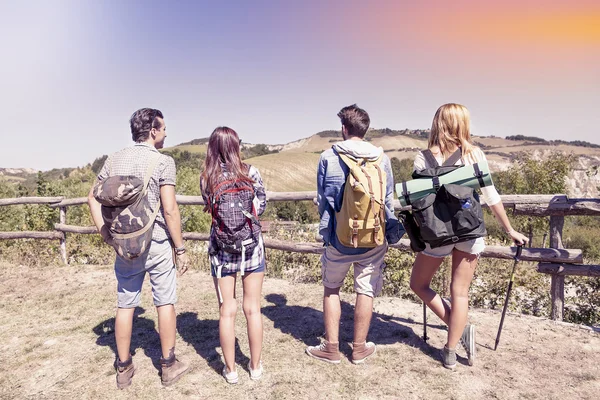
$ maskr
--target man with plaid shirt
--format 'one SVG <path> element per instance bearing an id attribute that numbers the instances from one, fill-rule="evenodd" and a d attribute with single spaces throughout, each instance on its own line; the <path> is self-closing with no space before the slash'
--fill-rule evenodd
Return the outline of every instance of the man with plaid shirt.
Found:
<path id="1" fill-rule="evenodd" d="M 150 275 L 154 303 L 157 309 L 162 355 L 161 360 L 161 378 L 163 385 L 167 386 L 177 381 L 188 369 L 188 365 L 175 358 L 176 316 L 174 305 L 176 301 L 176 283 L 177 267 L 182 275 L 187 270 L 188 262 L 181 231 L 180 215 L 175 196 L 176 170 L 174 159 L 157 151 L 163 147 L 166 136 L 166 126 L 161 111 L 149 108 L 144 108 L 135 112 L 130 119 L 130 126 L 134 145 L 109 156 L 98 176 L 98 183 L 111 176 L 134 176 L 143 179 L 152 159 L 158 157 L 158 162 L 150 178 L 147 193 L 149 202 L 153 209 L 160 204 L 160 209 L 154 222 L 152 240 L 148 250 L 140 257 L 130 260 L 117 255 L 114 268 L 118 283 L 118 308 L 115 320 L 115 333 L 118 356 L 116 363 L 117 375 L 117 387 L 122 390 L 131 384 L 135 369 L 130 352 L 130 348 L 134 311 L 140 302 L 142 286 L 146 272 Z M 106 243 L 111 244 L 112 238 L 102 216 L 101 206 L 95 198 L 91 189 L 88 200 L 93 220 Z M 178 267 L 174 262 L 174 252 Z"/>

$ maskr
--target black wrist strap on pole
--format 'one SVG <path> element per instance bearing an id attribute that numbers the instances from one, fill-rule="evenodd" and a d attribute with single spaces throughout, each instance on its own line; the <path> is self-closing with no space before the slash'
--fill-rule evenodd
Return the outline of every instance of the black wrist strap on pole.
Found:
<path id="1" fill-rule="evenodd" d="M 402 194 L 404 198 L 407 205 L 411 205 L 410 197 L 410 193 L 408 190 L 407 186 L 406 181 L 403 181 L 402 184 L 403 191 Z"/>
<path id="2" fill-rule="evenodd" d="M 478 180 L 480 187 L 484 187 L 486 186 L 484 181 L 483 178 L 483 174 L 479 167 L 478 163 L 474 163 L 473 166 L 475 173 L 474 175 Z"/>

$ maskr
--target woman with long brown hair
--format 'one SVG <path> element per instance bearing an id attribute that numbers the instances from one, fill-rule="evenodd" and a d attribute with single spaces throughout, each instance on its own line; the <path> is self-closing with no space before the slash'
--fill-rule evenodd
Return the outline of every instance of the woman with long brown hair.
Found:
<path id="1" fill-rule="evenodd" d="M 437 316 L 448 325 L 448 337 L 442 353 L 444 367 L 454 369 L 456 365 L 456 347 L 460 341 L 466 351 L 469 365 L 473 365 L 475 354 L 475 325 L 467 324 L 468 310 L 468 293 L 479 256 L 486 246 L 482 237 L 476 239 L 434 248 L 432 249 L 427 243 L 425 250 L 417 254 L 412 271 L 410 284 L 411 288 Z M 428 147 L 438 164 L 442 165 L 446 159 L 460 148 L 462 155 L 456 165 L 464 164 L 468 165 L 487 160 L 482 150 L 473 144 L 470 133 L 470 115 L 466 107 L 458 104 L 445 104 L 438 109 L 434 117 L 428 143 Z M 529 239 L 512 228 L 498 193 L 493 185 L 481 188 L 483 198 L 510 238 L 517 244 L 526 244 Z M 444 258 L 452 254 L 451 305 L 444 301 L 430 286 L 433 277 L 439 268 Z M 419 152 L 414 162 L 415 172 L 434 167 L 430 165 L 423 153 Z"/>
<path id="2" fill-rule="evenodd" d="M 214 130 L 209 139 L 206 159 L 200 182 L 202 195 L 206 203 L 205 210 L 211 214 L 212 222 L 208 252 L 214 284 L 219 302 L 220 317 L 219 324 L 220 341 L 225 365 L 222 373 L 228 383 L 238 383 L 238 376 L 235 364 L 235 333 L 234 329 L 237 306 L 235 291 L 237 272 L 241 273 L 243 285 L 243 310 L 246 318 L 251 358 L 248 365 L 251 380 L 259 380 L 263 372 L 261 357 L 263 334 L 262 317 L 260 307 L 262 286 L 265 270 L 264 246 L 258 218 L 264 211 L 266 206 L 266 192 L 259 172 L 256 168 L 241 161 L 239 136 L 233 129 L 226 127 L 219 127 Z"/>

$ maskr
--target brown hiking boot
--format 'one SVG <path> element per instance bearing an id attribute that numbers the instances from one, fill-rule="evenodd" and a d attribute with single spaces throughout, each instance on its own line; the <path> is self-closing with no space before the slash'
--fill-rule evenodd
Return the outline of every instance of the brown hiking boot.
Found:
<path id="1" fill-rule="evenodd" d="M 376 352 L 376 345 L 372 342 L 365 342 L 359 343 L 353 342 L 353 349 L 351 362 L 354 364 L 362 364 L 365 360 Z"/>
<path id="2" fill-rule="evenodd" d="M 171 353 L 171 355 L 167 360 L 161 357 L 160 361 L 161 367 L 161 381 L 164 386 L 169 386 L 175 383 L 188 371 L 189 365 L 186 363 L 181 361 L 176 358 L 174 353 Z"/>
<path id="3" fill-rule="evenodd" d="M 131 355 L 128 360 L 122 363 L 118 358 L 115 362 L 115 368 L 117 372 L 116 379 L 118 389 L 124 389 L 130 386 L 134 375 L 136 370 L 135 366 L 132 361 Z"/>
<path id="4" fill-rule="evenodd" d="M 306 348 L 306 353 L 310 356 L 317 359 L 330 363 L 337 364 L 341 362 L 341 355 L 339 351 L 339 343 L 331 343 L 327 341 L 323 341 L 319 346 L 310 346 Z"/>

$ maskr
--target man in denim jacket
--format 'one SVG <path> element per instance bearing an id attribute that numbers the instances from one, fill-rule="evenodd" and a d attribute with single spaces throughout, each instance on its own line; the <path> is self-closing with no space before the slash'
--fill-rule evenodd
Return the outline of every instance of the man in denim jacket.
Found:
<path id="1" fill-rule="evenodd" d="M 381 290 L 383 279 L 384 259 L 389 243 L 397 243 L 405 231 L 393 211 L 393 192 L 394 180 L 389 158 L 384 153 L 380 165 L 387 176 L 385 205 L 386 227 L 386 241 L 383 245 L 372 248 L 357 248 L 343 246 L 337 239 L 335 213 L 341 210 L 343 192 L 349 170 L 338 154 L 343 153 L 355 158 L 377 159 L 383 152 L 382 148 L 374 146 L 363 139 L 371 122 L 368 113 L 354 104 L 342 109 L 338 114 L 342 124 L 342 134 L 344 141 L 323 152 L 320 158 L 317 177 L 317 195 L 318 207 L 321 219 L 319 229 L 326 248 L 321 260 L 324 289 L 324 318 L 326 334 L 325 341 L 318 346 L 312 346 L 305 349 L 308 355 L 323 361 L 336 364 L 342 360 L 339 351 L 339 323 L 341 315 L 339 292 L 350 266 L 354 263 L 354 288 L 357 293 L 354 320 L 354 332 L 352 362 L 356 364 L 361 363 L 376 351 L 374 343 L 366 341 L 372 315 L 373 299 Z"/>

